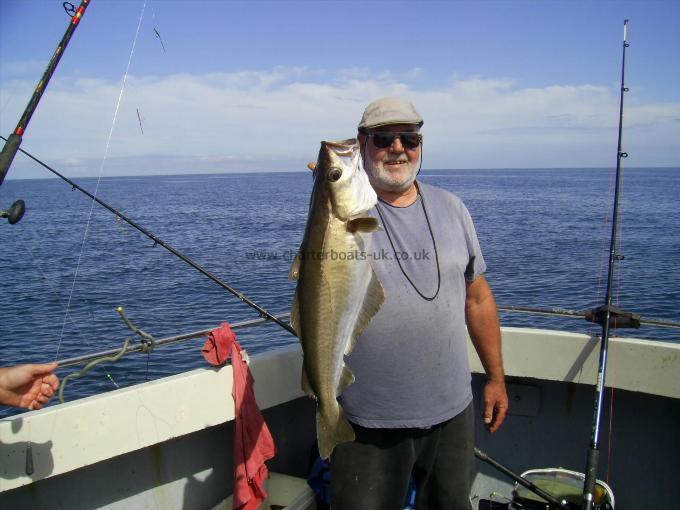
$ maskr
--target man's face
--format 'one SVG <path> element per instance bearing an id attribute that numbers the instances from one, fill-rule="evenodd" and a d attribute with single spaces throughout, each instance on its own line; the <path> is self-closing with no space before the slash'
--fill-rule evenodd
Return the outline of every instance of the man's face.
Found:
<path id="1" fill-rule="evenodd" d="M 413 147 L 399 137 L 395 137 L 387 147 L 379 147 L 386 143 L 385 137 L 380 134 L 385 133 L 418 133 L 420 127 L 416 125 L 400 124 L 379 127 L 369 130 L 369 134 L 360 135 L 361 146 L 365 149 L 364 160 L 365 168 L 372 186 L 378 191 L 402 192 L 408 190 L 413 184 L 419 169 L 421 156 L 422 144 Z M 378 137 L 383 139 L 376 139 L 376 132 Z"/>

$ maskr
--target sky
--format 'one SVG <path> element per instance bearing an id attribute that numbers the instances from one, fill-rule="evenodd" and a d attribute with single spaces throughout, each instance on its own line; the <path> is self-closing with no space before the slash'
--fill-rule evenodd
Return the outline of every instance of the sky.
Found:
<path id="1" fill-rule="evenodd" d="M 69 177 L 255 171 L 305 171 L 306 162 L 315 160 L 320 141 L 353 137 L 364 107 L 379 96 L 401 96 L 412 101 L 425 119 L 423 169 L 615 167 L 624 18 L 630 20 L 627 56 L 623 148 L 629 155 L 626 166 L 680 166 L 680 1 L 668 1 L 284 1 L 92 0 L 62 59 L 26 131 L 22 147 Z M 69 22 L 60 0 L 0 0 L 0 134 L 7 137 L 13 130 Z M 18 155 L 7 179 L 46 177 L 51 175 L 23 155 Z"/>

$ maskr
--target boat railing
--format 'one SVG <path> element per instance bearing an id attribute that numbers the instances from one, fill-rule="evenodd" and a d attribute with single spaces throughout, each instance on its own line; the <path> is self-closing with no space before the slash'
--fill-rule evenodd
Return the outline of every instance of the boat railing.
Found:
<path id="1" fill-rule="evenodd" d="M 499 305 L 497 310 L 500 312 L 555 316 L 579 319 L 585 319 L 587 312 L 556 308 L 526 307 Z M 121 351 L 120 347 L 65 359 L 58 361 L 59 366 L 63 368 L 87 363 L 93 360 L 116 355 Z M 186 340 L 198 338 L 205 338 L 215 327 L 207 328 L 157 339 L 153 342 L 154 347 L 176 343 Z M 256 318 L 231 324 L 232 329 L 236 331 L 248 329 L 272 322 L 268 317 Z M 659 327 L 680 329 L 680 322 L 651 319 L 640 319 L 640 324 Z M 126 354 L 137 352 L 147 352 L 148 344 L 144 342 L 129 347 L 125 350 Z M 287 321 L 291 317 L 288 313 L 275 316 L 279 321 Z"/>

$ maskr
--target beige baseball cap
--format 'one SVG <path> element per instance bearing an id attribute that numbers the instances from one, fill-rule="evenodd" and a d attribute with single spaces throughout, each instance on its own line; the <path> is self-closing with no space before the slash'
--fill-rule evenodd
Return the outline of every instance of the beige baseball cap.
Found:
<path id="1" fill-rule="evenodd" d="M 358 126 L 359 131 L 364 131 L 367 129 L 394 124 L 416 124 L 421 127 L 424 121 L 411 102 L 398 97 L 385 97 L 377 100 L 371 103 L 366 107 L 361 120 Z"/>

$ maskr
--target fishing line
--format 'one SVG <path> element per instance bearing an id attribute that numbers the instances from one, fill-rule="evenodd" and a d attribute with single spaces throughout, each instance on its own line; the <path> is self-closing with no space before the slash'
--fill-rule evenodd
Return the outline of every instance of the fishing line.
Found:
<path id="1" fill-rule="evenodd" d="M 37 268 L 39 274 L 46 284 L 56 299 L 59 305 L 63 309 L 65 309 L 64 303 L 55 288 L 51 283 L 47 275 L 32 249 L 28 245 L 20 235 L 17 238 L 25 251 L 29 253 L 33 263 Z M 68 310 L 66 310 L 66 314 L 71 324 L 76 328 L 76 334 L 82 338 L 89 347 L 93 347 L 92 343 L 79 327 L 77 323 Z M 104 371 L 106 376 L 116 388 L 120 387 L 113 377 L 104 365 L 100 366 Z"/>
<path id="2" fill-rule="evenodd" d="M 129 56 L 127 66 L 123 78 L 109 133 L 107 139 L 104 156 L 101 163 L 98 177 L 94 193 L 94 197 L 96 197 L 101 180 L 104 167 L 109 153 L 112 136 L 115 126 L 126 83 L 139 34 L 146 6 L 146 0 L 144 0 L 132 46 Z M 70 291 L 66 310 L 68 314 L 78 275 L 79 268 L 81 262 L 94 208 L 95 202 L 93 198 L 86 225 L 77 262 L 73 280 Z M 64 317 L 60 334 L 55 360 L 58 358 L 66 323 L 66 317 Z"/>
<path id="3" fill-rule="evenodd" d="M 18 151 L 24 154 L 37 163 L 76 189 L 89 197 L 94 201 L 137 230 L 147 237 L 154 241 L 154 246 L 159 245 L 213 281 L 249 306 L 253 308 L 263 317 L 274 322 L 293 335 L 297 337 L 297 334 L 291 326 L 269 312 L 250 299 L 243 293 L 232 287 L 194 261 L 190 258 L 182 253 L 111 206 L 57 171 L 22 148 L 18 148 Z M 0 139 L 6 139 L 0 135 Z"/>
<path id="4" fill-rule="evenodd" d="M 619 230 L 617 252 L 621 255 L 623 252 L 625 210 L 624 212 L 625 204 L 625 188 L 624 184 L 625 174 L 622 174 L 620 178 L 621 182 L 620 195 L 620 211 Z M 620 298 L 623 276 L 623 267 L 625 259 L 623 255 L 619 257 L 617 268 L 617 287 L 615 295 L 616 303 L 620 303 Z"/>
<path id="5" fill-rule="evenodd" d="M 607 208 L 604 212 L 601 224 L 600 245 L 599 251 L 600 255 L 600 264 L 597 277 L 597 282 L 595 290 L 595 298 L 594 303 L 600 303 L 602 300 L 601 295 L 601 291 L 604 286 L 604 274 L 605 260 L 608 260 L 608 256 L 605 255 L 607 244 L 609 240 L 609 235 L 611 214 L 611 210 Z M 609 192 L 608 196 L 611 202 L 613 202 L 614 195 L 615 173 L 610 173 L 609 185 Z M 592 322 L 592 325 L 589 329 L 589 335 L 594 338 L 599 334 L 596 332 L 597 324 Z"/>

